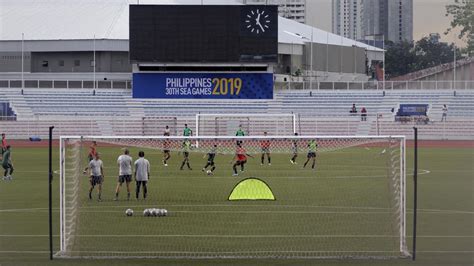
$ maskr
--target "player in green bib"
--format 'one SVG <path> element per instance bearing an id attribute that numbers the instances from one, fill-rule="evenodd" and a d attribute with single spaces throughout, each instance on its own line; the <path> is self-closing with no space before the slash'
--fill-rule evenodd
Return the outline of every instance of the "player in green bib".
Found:
<path id="1" fill-rule="evenodd" d="M 185 127 L 183 131 L 183 136 L 192 136 L 192 132 L 193 133 L 191 129 L 189 128 L 187 124 L 185 124 Z"/>
<path id="2" fill-rule="evenodd" d="M 242 130 L 242 126 L 240 125 L 239 124 L 239 128 L 236 132 L 236 135 L 234 136 L 245 136 L 245 132 Z"/>
<path id="3" fill-rule="evenodd" d="M 241 137 L 245 136 L 245 132 L 242 129 L 242 125 L 239 125 L 239 129 L 236 131 L 236 135 L 237 137 Z M 243 141 L 239 140 L 235 143 L 238 145 L 242 143 L 242 142 Z"/>
<path id="4" fill-rule="evenodd" d="M 189 152 L 191 149 L 191 143 L 189 140 L 185 140 L 183 143 L 182 149 L 184 158 L 181 165 L 180 170 L 184 170 L 184 165 L 186 164 L 189 170 L 192 170 L 189 163 Z"/>
<path id="5" fill-rule="evenodd" d="M 315 140 L 310 140 L 310 141 L 308 144 L 308 151 L 307 160 L 304 164 L 303 168 L 305 168 L 309 161 L 312 160 L 312 169 L 315 169 L 316 162 L 315 160 L 316 156 L 316 152 L 318 145 Z"/>
<path id="6" fill-rule="evenodd" d="M 5 151 L 3 154 L 2 165 L 5 171 L 4 172 L 3 180 L 12 180 L 12 176 L 14 169 L 12 164 L 11 157 L 10 145 L 7 145 Z"/>

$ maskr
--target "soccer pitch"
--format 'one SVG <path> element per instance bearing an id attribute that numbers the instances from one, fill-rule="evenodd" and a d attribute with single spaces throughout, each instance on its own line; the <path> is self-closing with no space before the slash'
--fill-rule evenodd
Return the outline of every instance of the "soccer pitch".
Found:
<path id="1" fill-rule="evenodd" d="M 119 201 L 113 201 L 117 175 L 116 159 L 121 152 L 117 147 L 99 147 L 105 167 L 105 179 L 102 202 L 87 200 L 87 182 L 81 182 L 78 235 L 75 245 L 78 250 L 103 252 L 108 255 L 115 251 L 131 254 L 150 251 L 203 253 L 215 251 L 230 252 L 258 251 L 299 252 L 309 248 L 321 251 L 343 251 L 355 248 L 372 251 L 396 249 L 397 241 L 387 241 L 387 234 L 394 228 L 379 226 L 391 218 L 387 210 L 389 203 L 382 200 L 388 191 L 382 179 L 386 175 L 379 149 L 351 148 L 319 156 L 317 170 L 301 169 L 306 156 L 302 153 L 298 159 L 299 165 L 291 165 L 287 154 L 272 155 L 272 165 L 260 166 L 260 158 L 250 159 L 245 172 L 233 178 L 229 155 L 218 155 L 216 172 L 211 177 L 200 171 L 206 162 L 202 154 L 192 154 L 190 160 L 193 170 L 178 170 L 183 156 L 174 152 L 168 168 L 161 164 L 162 153 L 158 150 L 144 150 L 152 165 L 151 178 L 147 200 L 135 201 L 132 188 L 132 199 L 127 201 L 124 186 Z M 474 252 L 473 218 L 474 214 L 473 149 L 467 148 L 444 148 L 428 147 L 420 149 L 418 259 L 415 265 L 472 265 Z M 13 149 L 13 158 L 16 171 L 12 182 L 0 182 L 0 265 L 48 265 L 47 168 L 47 148 L 18 148 Z M 149 259 L 133 260 L 58 260 L 51 263 L 56 265 L 82 263 L 98 265 L 159 264 L 239 264 L 244 265 L 273 264 L 368 265 L 406 265 L 414 263 L 406 259 L 384 261 L 356 260 L 279 260 L 274 259 L 204 260 Z M 226 201 L 232 189 L 240 180 L 248 177 L 260 178 L 269 184 L 277 201 Z M 412 161 L 412 149 L 408 148 L 407 193 L 408 198 L 407 227 L 408 243 L 411 247 Z M 59 250 L 59 176 L 55 175 L 54 190 L 54 230 L 55 250 Z M 142 217 L 141 212 L 146 208 L 166 208 L 170 213 L 168 217 Z M 127 207 L 135 211 L 134 217 L 125 217 Z M 55 149 L 54 166 L 58 165 L 57 149 Z M 133 148 L 131 152 L 135 159 L 138 149 Z M 324 235 L 338 236 L 327 240 Z"/>

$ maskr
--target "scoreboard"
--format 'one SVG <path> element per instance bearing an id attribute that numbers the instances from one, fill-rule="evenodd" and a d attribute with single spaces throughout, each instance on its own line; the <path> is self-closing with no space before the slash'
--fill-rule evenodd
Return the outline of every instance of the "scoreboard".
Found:
<path id="1" fill-rule="evenodd" d="M 268 5 L 130 5 L 129 35 L 130 39 L 130 63 L 232 63 L 277 62 L 278 46 L 278 17 L 277 6 Z"/>

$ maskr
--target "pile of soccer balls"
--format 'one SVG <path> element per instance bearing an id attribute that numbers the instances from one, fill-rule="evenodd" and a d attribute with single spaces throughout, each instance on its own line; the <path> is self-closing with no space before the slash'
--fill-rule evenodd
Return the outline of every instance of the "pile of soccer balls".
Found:
<path id="1" fill-rule="evenodd" d="M 145 209 L 143 212 L 143 216 L 146 217 L 163 217 L 168 215 L 168 211 L 166 209 L 148 208 L 150 209 Z M 127 209 L 125 213 L 127 217 L 128 216 L 133 216 L 133 210 L 131 209 Z"/>

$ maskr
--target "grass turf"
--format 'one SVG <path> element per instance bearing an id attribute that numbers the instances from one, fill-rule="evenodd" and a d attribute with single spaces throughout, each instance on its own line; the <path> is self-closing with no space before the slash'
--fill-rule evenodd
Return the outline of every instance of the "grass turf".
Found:
<path id="1" fill-rule="evenodd" d="M 152 165 L 152 179 L 149 185 L 149 199 L 126 202 L 123 187 L 119 203 L 112 201 L 116 178 L 115 162 L 118 150 L 112 147 L 100 148 L 106 168 L 106 181 L 104 185 L 103 202 L 86 200 L 87 181 L 81 184 L 79 233 L 83 236 L 76 238 L 75 250 L 114 251 L 178 251 L 186 252 L 231 251 L 248 252 L 257 251 L 345 250 L 395 250 L 397 242 L 384 237 L 374 238 L 357 237 L 361 235 L 383 236 L 393 234 L 392 220 L 386 210 L 391 206 L 384 193 L 390 193 L 386 182 L 381 176 L 385 175 L 385 168 L 377 150 L 353 149 L 320 155 L 317 171 L 301 170 L 302 154 L 299 159 L 300 165 L 290 165 L 288 156 L 273 155 L 273 166 L 259 166 L 259 159 L 250 160 L 247 171 L 237 178 L 231 176 L 229 157 L 221 156 L 217 159 L 217 170 L 214 176 L 207 176 L 200 171 L 205 161 L 201 156 L 194 155 L 190 158 L 194 171 L 177 171 L 181 156 L 175 153 L 169 167 L 165 169 L 160 163 L 161 153 L 157 151 L 146 151 Z M 472 164 L 474 157 L 472 149 L 426 148 L 420 151 L 420 168 L 431 172 L 420 176 L 418 260 L 414 265 L 472 265 L 474 252 L 473 219 L 474 213 Z M 14 182 L 0 182 L 0 265 L 47 264 L 48 248 L 47 191 L 47 148 L 18 148 L 13 151 L 16 172 Z M 379 265 L 404 265 L 413 263 L 407 260 L 374 261 L 360 260 L 247 260 L 179 260 L 161 259 L 157 260 L 113 260 L 113 264 L 201 264 L 264 264 Z M 276 202 L 245 202 L 229 203 L 226 199 L 234 185 L 240 180 L 249 176 L 259 177 L 268 182 L 277 198 Z M 171 216 L 163 218 L 146 218 L 138 215 L 146 207 L 160 207 L 169 209 Z M 56 260 L 51 264 L 77 264 L 110 265 L 112 260 Z M 408 235 L 411 236 L 411 178 L 408 178 Z M 54 216 L 55 249 L 58 249 L 59 215 L 56 209 Z M 54 183 L 54 208 L 58 207 L 58 175 Z M 124 217 L 124 210 L 130 207 L 136 211 L 134 217 Z M 322 235 L 339 235 L 338 239 L 318 237 Z M 411 169 L 411 154 L 408 153 L 408 174 Z"/>

